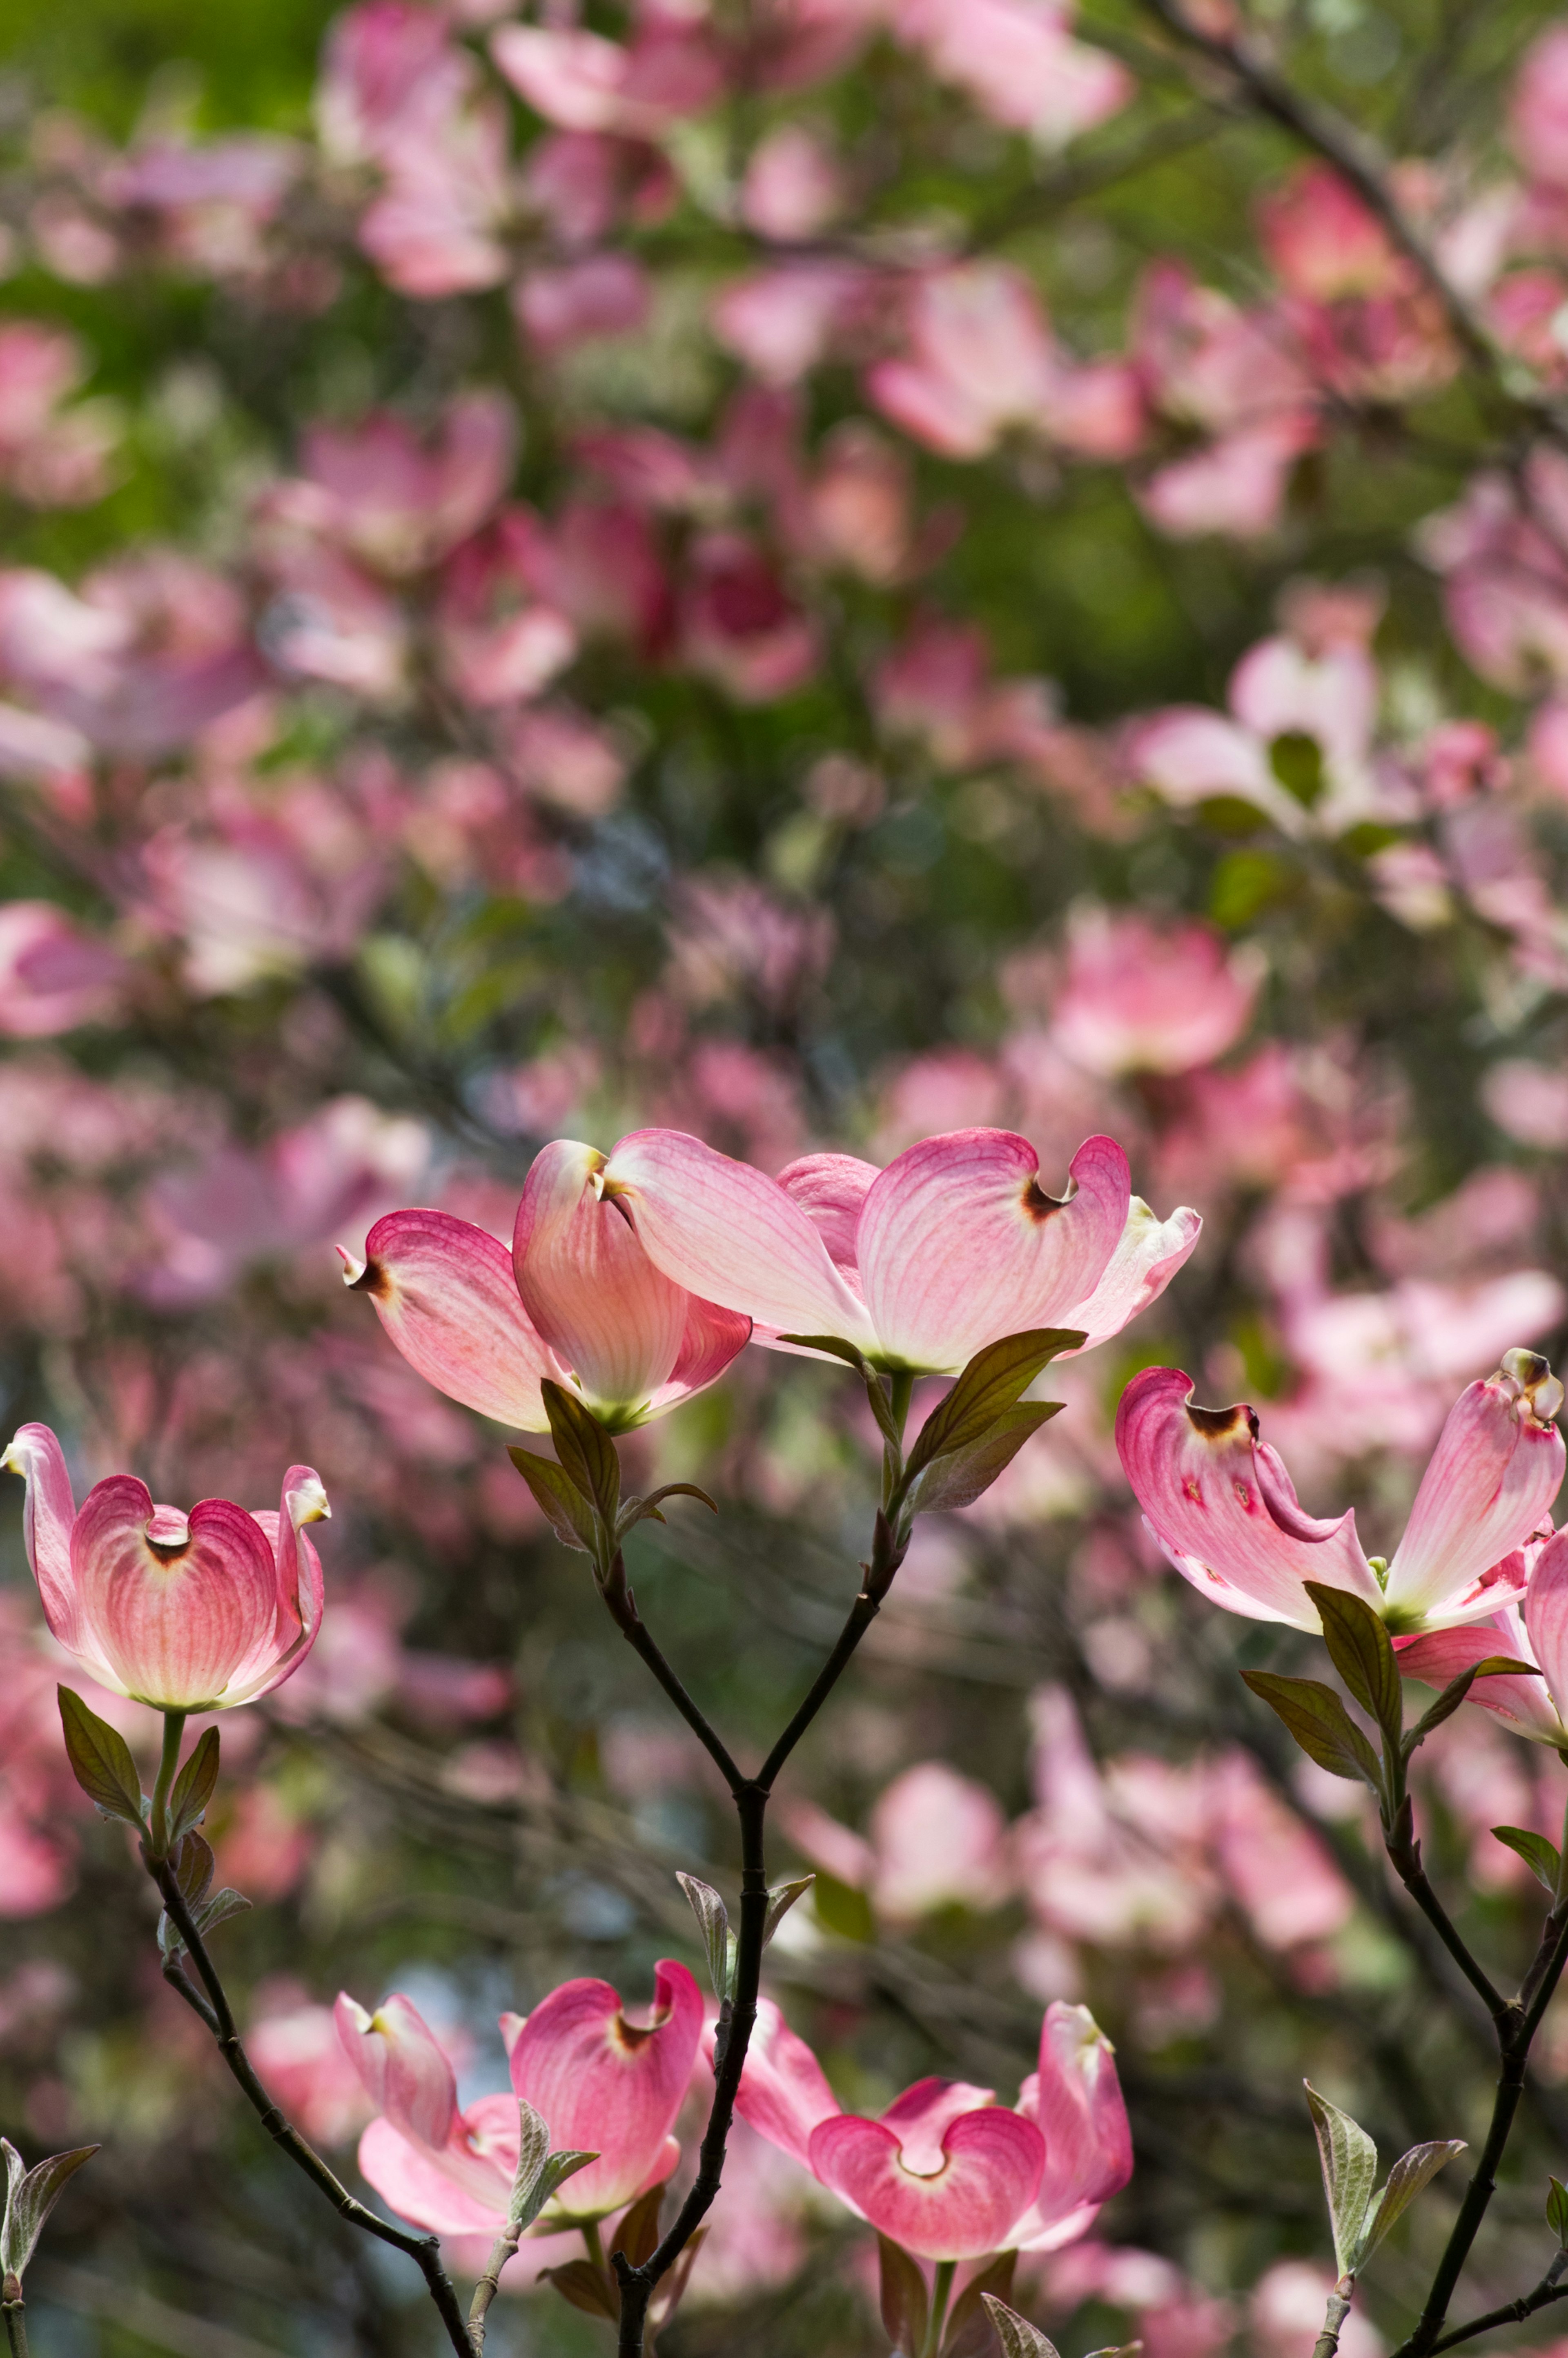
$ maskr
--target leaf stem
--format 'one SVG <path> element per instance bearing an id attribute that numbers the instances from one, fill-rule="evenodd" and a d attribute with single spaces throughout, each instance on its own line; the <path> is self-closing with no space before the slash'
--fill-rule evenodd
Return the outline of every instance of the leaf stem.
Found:
<path id="1" fill-rule="evenodd" d="M 1351 2309 L 1357 2280 L 1352 2273 L 1339 2277 L 1327 2299 L 1324 2327 L 1314 2346 L 1313 2358 L 1336 2358 L 1341 2332 Z"/>
<path id="2" fill-rule="evenodd" d="M 415 2234 L 382 2218 L 354 2199 L 272 2101 L 243 2050 L 227 1996 L 168 1860 L 147 1858 L 148 1868 L 200 1976 L 201 1991 L 192 1985 L 177 1957 L 165 1965 L 165 1977 L 207 2025 L 230 2071 L 269 2136 L 350 2224 L 406 2254 L 419 2266 L 452 2348 L 462 2358 L 475 2358 L 475 2345 L 464 2322 L 453 2288 L 441 2262 L 438 2236 Z"/>
<path id="3" fill-rule="evenodd" d="M 30 2358 L 30 2349 L 25 2320 L 25 2304 L 19 2281 L 14 2298 L 6 2298 L 0 2306 L 0 2314 L 4 2314 L 10 2358 Z"/>
<path id="4" fill-rule="evenodd" d="M 957 2263 L 949 2260 L 936 2263 L 929 2317 L 922 2358 L 938 2358 L 946 2319 L 952 2290 Z"/>

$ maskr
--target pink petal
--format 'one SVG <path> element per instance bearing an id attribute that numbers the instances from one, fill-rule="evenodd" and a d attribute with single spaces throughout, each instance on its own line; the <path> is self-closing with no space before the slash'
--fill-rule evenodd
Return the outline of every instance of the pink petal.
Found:
<path id="1" fill-rule="evenodd" d="M 1020 2248 L 1054 2249 L 1087 2226 L 1097 2208 L 1128 2182 L 1133 2167 L 1130 2131 L 1110 2046 L 1087 2008 L 1055 2000 L 1047 2009 L 1042 2031 L 1039 2071 L 1023 2083 L 1017 2110 L 1038 2124 L 1045 2139 L 1046 2161 L 1036 2201 L 1015 2233 Z"/>
<path id="2" fill-rule="evenodd" d="M 944 2140 L 950 2126 L 961 2116 L 995 2104 L 994 2090 L 931 2075 L 903 2092 L 881 2115 L 881 2125 L 892 2132 L 899 2143 L 903 2167 L 910 2173 L 925 2179 L 941 2172 L 944 2161 Z"/>
<path id="3" fill-rule="evenodd" d="M 1301 1585 L 1310 1580 L 1349 1590 L 1381 1609 L 1382 1595 L 1357 1539 L 1353 1509 L 1336 1521 L 1311 1519 L 1300 1509 L 1288 1476 L 1275 1453 L 1259 1442 L 1257 1416 L 1245 1405 L 1219 1412 L 1192 1409 L 1192 1379 L 1177 1369 L 1150 1368 L 1130 1383 L 1118 1408 L 1115 1440 L 1124 1470 L 1152 1531 L 1177 1569 L 1213 1600 L 1235 1611 L 1316 1631 L 1320 1621 Z"/>
<path id="4" fill-rule="evenodd" d="M 396 2213 L 414 2224 L 441 2234 L 475 2234 L 494 2239 L 504 2222 L 510 2181 L 495 2172 L 493 2202 L 488 2202 L 455 2184 L 432 2155 L 405 2139 L 387 2119 L 378 2118 L 368 2125 L 361 2138 L 357 2158 L 362 2175 Z"/>
<path id="5" fill-rule="evenodd" d="M 868 1193 L 857 1236 L 861 1282 L 881 1355 L 898 1364 L 937 1372 L 958 1368 L 983 1346 L 1012 1333 L 1062 1324 L 1066 1312 L 1093 1294 L 1122 1236 L 1131 1198 L 1126 1158 L 1112 1140 L 1091 1138 L 1073 1160 L 1070 1198 L 1058 1204 L 1040 1188 L 1038 1157 L 1026 1140 L 1003 1130 L 978 1129 L 926 1140 L 908 1149 L 882 1172 Z"/>
<path id="6" fill-rule="evenodd" d="M 79 1604 L 70 1568 L 70 1536 L 76 1511 L 71 1484 L 60 1445 L 49 1427 L 27 1423 L 19 1429 L 5 1455 L 4 1464 L 25 1477 L 24 1540 L 28 1561 L 38 1585 L 47 1624 L 57 1641 L 73 1653 L 81 1650 Z"/>
<path id="7" fill-rule="evenodd" d="M 1085 1351 L 1118 1334 L 1161 1294 L 1195 1249 L 1202 1231 L 1202 1219 L 1196 1212 L 1184 1206 L 1162 1223 L 1140 1196 L 1132 1196 L 1120 1239 L 1092 1293 L 1058 1323 L 1086 1331 Z"/>
<path id="8" fill-rule="evenodd" d="M 847 2115 L 822 2122 L 811 2136 L 809 2159 L 816 2177 L 883 2234 L 919 2258 L 972 2259 L 1006 2247 L 1013 2223 L 1034 2199 L 1044 2163 L 1044 2144 L 1036 2125 L 1004 2108 L 989 2105 L 965 2114 L 949 2123 L 943 2143 L 944 2165 L 935 2176 L 916 2176 L 903 2166 L 898 2136 L 881 2123 Z"/>
<path id="9" fill-rule="evenodd" d="M 543 1148 L 530 1169 L 517 1213 L 513 1250 L 517 1289 L 538 1333 L 574 1375 L 587 1400 L 607 1412 L 635 1413 L 668 1378 L 680 1353 L 687 1320 L 686 1293 L 654 1267 L 621 1205 L 598 1191 L 605 1158 L 591 1147 L 563 1139 Z"/>
<path id="10" fill-rule="evenodd" d="M 1463 1604 L 1462 1592 L 1527 1539 L 1546 1516 L 1562 1483 L 1565 1454 L 1563 1437 L 1552 1421 L 1563 1395 L 1543 1359 L 1523 1351 L 1509 1353 L 1497 1374 L 1469 1386 L 1449 1413 L 1416 1496 L 1406 1531 L 1390 1566 L 1387 1587 L 1388 1605 L 1412 1618 Z M 1491 1609 L 1485 1598 L 1476 1599 L 1480 1611 Z"/>
<path id="11" fill-rule="evenodd" d="M 123 1692 L 161 1708 L 189 1708 L 221 1703 L 231 1683 L 243 1687 L 273 1660 L 276 1614 L 276 1574 L 273 1555 L 254 1518 L 227 1500 L 201 1500 L 186 1518 L 154 1504 L 144 1484 L 126 1475 L 96 1484 L 77 1517 L 71 1538 L 71 1566 L 81 1610 L 81 1628 L 94 1661 L 102 1660 Z"/>
<path id="12" fill-rule="evenodd" d="M 243 1697 L 231 1693 L 230 1701 L 252 1700 L 279 1685 L 306 1659 L 319 1633 L 323 1605 L 323 1579 L 318 1552 L 302 1530 L 305 1523 L 330 1519 L 330 1511 L 323 1484 L 312 1467 L 295 1465 L 284 1476 L 279 1513 L 254 1516 L 273 1549 L 277 1578 L 275 1659 L 262 1672 L 262 1682 Z"/>
<path id="13" fill-rule="evenodd" d="M 395 1993 L 372 2016 L 345 1994 L 340 1994 L 333 2011 L 341 2045 L 357 2071 L 369 2096 L 400 2136 L 416 2145 L 440 2151 L 450 2140 L 459 2124 L 455 2078 L 449 2060 L 410 2000 Z"/>
<path id="14" fill-rule="evenodd" d="M 877 1347 L 865 1310 L 833 1262 L 812 1219 L 774 1181 L 680 1131 L 648 1130 L 628 1135 L 613 1149 L 603 1183 L 627 1208 L 649 1257 L 669 1278 L 693 1293 L 778 1331 L 835 1335 L 872 1352 Z"/>
<path id="15" fill-rule="evenodd" d="M 659 1413 L 707 1388 L 722 1374 L 753 1335 L 751 1319 L 687 1293 L 685 1327 L 679 1355 L 667 1382 L 653 1394 L 649 1403 L 650 1413 Z"/>
<path id="16" fill-rule="evenodd" d="M 602 2216 L 632 2199 L 657 2169 L 696 2060 L 704 2013 L 702 1995 L 688 1970 L 667 1959 L 656 1967 L 654 2010 L 652 2027 L 641 2029 L 627 2023 L 617 1991 L 602 1981 L 579 1978 L 553 1991 L 516 2030 L 509 2049 L 513 2087 L 539 2111 L 550 2128 L 552 2146 L 593 2150 L 601 2158 L 565 2183 L 557 2203 L 560 2215 L 577 2220 Z"/>
<path id="17" fill-rule="evenodd" d="M 838 2116 L 839 2106 L 812 2050 L 788 2026 L 775 2002 L 764 1997 L 758 2000 L 757 2019 L 748 2049 L 736 2107 L 743 2119 L 772 2143 L 808 2168 L 811 2135 L 823 2121 Z"/>
<path id="18" fill-rule="evenodd" d="M 1529 1660 L 1535 1648 L 1520 1646 L 1518 1630 L 1510 1631 L 1501 1619 L 1393 1639 L 1400 1672 L 1439 1691 L 1475 1664 L 1491 1656 Z M 1568 1738 L 1546 1679 L 1491 1675 L 1472 1684 L 1467 1700 L 1497 1714 L 1533 1739 L 1557 1745 Z"/>
<path id="19" fill-rule="evenodd" d="M 799 1158 L 778 1174 L 776 1184 L 805 1210 L 820 1234 L 834 1264 L 854 1282 L 858 1266 L 856 1230 L 869 1190 L 879 1175 L 879 1167 L 844 1154 L 823 1153 Z"/>
<path id="20" fill-rule="evenodd" d="M 500 1241 L 465 1220 L 431 1209 L 406 1209 L 386 1215 L 370 1230 L 362 1269 L 345 1256 L 347 1283 L 369 1293 L 389 1337 L 420 1375 L 449 1396 L 513 1429 L 539 1432 L 548 1429 L 539 1388 L 542 1376 L 565 1382 L 568 1374 L 536 1333 L 519 1298 L 511 1256 Z"/>
<path id="21" fill-rule="evenodd" d="M 1543 1704 L 1542 1686 L 1559 1715 L 1568 1696 L 1568 1534 L 1559 1532 L 1546 1544 L 1535 1564 L 1523 1604 L 1523 1617 L 1533 1655 L 1544 1673 L 1543 1681 L 1505 1681 L 1498 1678 L 1482 1682 L 1471 1692 L 1480 1700 L 1488 1700 L 1491 1689 L 1506 1684 L 1534 1689 L 1537 1710 Z"/>

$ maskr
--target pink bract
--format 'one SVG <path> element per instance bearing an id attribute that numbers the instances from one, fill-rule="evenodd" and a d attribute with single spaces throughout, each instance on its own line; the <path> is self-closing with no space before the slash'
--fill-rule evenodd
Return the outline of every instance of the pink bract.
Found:
<path id="1" fill-rule="evenodd" d="M 1089 1139 L 1072 1161 L 1068 1195 L 1057 1202 L 1040 1186 L 1038 1157 L 1024 1139 L 1000 1130 L 970 1130 L 925 1140 L 881 1171 L 849 1155 L 813 1155 L 788 1166 L 776 1182 L 682 1132 L 646 1130 L 621 1141 L 604 1167 L 601 1186 L 623 1205 L 651 1260 L 673 1279 L 755 1320 L 759 1342 L 792 1334 L 832 1335 L 853 1343 L 880 1366 L 954 1371 L 989 1342 L 1032 1326 L 1081 1328 L 1091 1344 L 1107 1338 L 1162 1291 L 1195 1246 L 1201 1222 L 1184 1208 L 1162 1224 L 1131 1192 L 1126 1157 L 1111 1139 Z"/>
<path id="2" fill-rule="evenodd" d="M 313 1468 L 297 1465 L 285 1474 L 279 1511 L 249 1512 L 223 1499 L 202 1500 L 187 1513 L 154 1503 L 144 1484 L 130 1476 L 114 1476 L 94 1486 L 79 1512 L 59 1442 L 46 1426 L 22 1426 L 1 1460 L 27 1482 L 23 1535 L 50 1633 L 105 1688 L 167 1711 L 226 1709 L 255 1699 L 284 1681 L 309 1651 L 320 1623 L 323 1595 L 319 1562 L 302 1527 L 329 1514 L 325 1492 Z"/>
<path id="3" fill-rule="evenodd" d="M 1554 1422 L 1563 1393 L 1543 1358 L 1519 1349 L 1509 1352 L 1494 1376 L 1471 1384 L 1451 1410 L 1416 1497 L 1401 1543 L 1380 1576 L 1361 1551 L 1352 1509 L 1336 1520 L 1314 1520 L 1301 1509 L 1283 1463 L 1260 1435 L 1259 1417 L 1246 1405 L 1216 1412 L 1192 1408 L 1191 1379 L 1174 1368 L 1148 1368 L 1129 1385 L 1118 1410 L 1116 1445 L 1150 1530 L 1173 1565 L 1200 1591 L 1235 1613 L 1315 1630 L 1320 1622 L 1303 1584 L 1314 1581 L 1357 1594 L 1404 1629 L 1470 1621 L 1492 1612 L 1523 1585 L 1522 1560 L 1516 1574 L 1504 1563 L 1539 1527 L 1562 1483 L 1565 1447 Z"/>

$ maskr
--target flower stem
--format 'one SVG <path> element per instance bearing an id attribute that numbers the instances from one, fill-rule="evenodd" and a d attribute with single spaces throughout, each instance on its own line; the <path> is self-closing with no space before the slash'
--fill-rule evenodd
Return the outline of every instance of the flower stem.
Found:
<path id="1" fill-rule="evenodd" d="M 187 1715 L 184 1710 L 165 1710 L 162 1752 L 152 1803 L 150 1828 L 151 1856 L 156 1863 L 167 1859 L 169 1850 L 168 1808 L 169 1794 L 178 1769 L 179 1751 Z"/>
<path id="2" fill-rule="evenodd" d="M 25 2306 L 20 2285 L 16 2284 L 15 2299 L 7 2297 L 0 2307 L 5 2324 L 8 2351 L 11 2358 L 30 2358 L 30 2351 L 25 2319 Z"/>
<path id="3" fill-rule="evenodd" d="M 590 2264 L 602 2274 L 609 2274 L 600 2223 L 596 2219 L 582 2223 L 581 2231 Z"/>
<path id="4" fill-rule="evenodd" d="M 929 2319 L 922 2358 L 938 2358 L 948 2304 L 951 2296 L 957 2262 L 948 2260 L 936 2263 Z"/>

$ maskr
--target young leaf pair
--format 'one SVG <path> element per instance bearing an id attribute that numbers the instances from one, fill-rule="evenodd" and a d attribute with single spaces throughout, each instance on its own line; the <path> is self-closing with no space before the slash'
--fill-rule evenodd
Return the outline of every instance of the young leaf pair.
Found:
<path id="1" fill-rule="evenodd" d="M 600 1584 L 604 1585 L 627 1531 L 641 1520 L 663 1520 L 662 1501 L 675 1494 L 694 1497 L 717 1513 L 715 1502 L 697 1486 L 680 1482 L 665 1485 L 650 1495 L 622 1500 L 620 1464 L 614 1443 L 592 1412 L 562 1385 L 546 1378 L 539 1387 L 557 1456 L 553 1460 L 514 1445 L 507 1452 L 562 1544 L 590 1555 Z"/>

